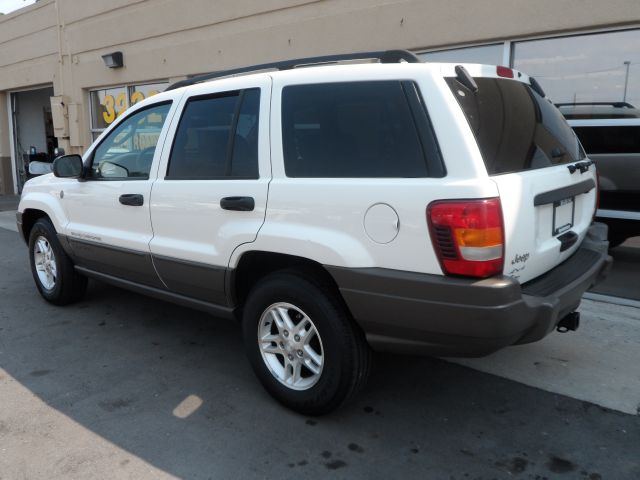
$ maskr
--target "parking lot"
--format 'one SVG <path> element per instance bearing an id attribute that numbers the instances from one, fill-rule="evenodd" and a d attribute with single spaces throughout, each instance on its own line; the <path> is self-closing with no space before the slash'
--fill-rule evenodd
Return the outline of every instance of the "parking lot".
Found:
<path id="1" fill-rule="evenodd" d="M 243 355 L 239 327 L 194 311 L 150 299 L 92 281 L 85 301 L 63 309 L 46 304 L 35 291 L 27 263 L 27 250 L 14 231 L 0 227 L 0 478 L 325 478 L 478 478 L 640 478 L 640 370 L 640 318 L 637 307 L 586 300 L 582 306 L 583 326 L 576 334 L 554 334 L 538 344 L 511 348 L 484 359 L 458 361 L 466 366 L 438 359 L 377 355 L 370 383 L 355 401 L 336 413 L 322 418 L 304 418 L 277 405 L 260 387 Z M 10 212 L 0 213 L 8 228 Z"/>

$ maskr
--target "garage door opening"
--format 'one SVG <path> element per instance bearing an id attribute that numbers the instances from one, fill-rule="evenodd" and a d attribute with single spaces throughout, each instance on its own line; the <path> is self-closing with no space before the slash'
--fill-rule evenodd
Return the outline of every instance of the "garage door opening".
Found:
<path id="1" fill-rule="evenodd" d="M 48 87 L 21 92 L 15 92 L 11 94 L 11 108 L 13 127 L 14 155 L 13 159 L 14 167 L 14 183 L 17 188 L 17 193 L 21 193 L 24 183 L 29 179 L 28 166 L 31 161 L 52 162 L 54 157 L 54 150 L 57 146 L 57 140 L 54 133 L 50 97 L 54 95 L 52 87 Z"/>

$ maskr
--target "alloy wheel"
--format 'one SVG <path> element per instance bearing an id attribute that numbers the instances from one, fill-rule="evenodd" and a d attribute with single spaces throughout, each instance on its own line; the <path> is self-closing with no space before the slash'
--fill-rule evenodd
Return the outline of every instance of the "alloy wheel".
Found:
<path id="1" fill-rule="evenodd" d="M 262 357 L 271 374 L 283 385 L 294 390 L 306 390 L 314 386 L 320 379 L 324 363 L 324 352 L 319 332 L 310 317 L 294 304 L 279 302 L 268 307 L 261 316 L 258 331 L 258 343 Z"/>

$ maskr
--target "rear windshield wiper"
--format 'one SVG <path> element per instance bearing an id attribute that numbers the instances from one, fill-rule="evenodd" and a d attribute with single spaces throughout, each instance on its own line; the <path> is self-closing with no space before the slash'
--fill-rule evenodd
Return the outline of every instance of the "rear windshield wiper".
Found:
<path id="1" fill-rule="evenodd" d="M 456 76 L 456 80 L 464 86 L 473 93 L 476 93 L 478 90 L 478 85 L 472 77 L 465 68 L 461 65 L 456 65 L 455 70 Z"/>
<path id="2" fill-rule="evenodd" d="M 538 81 L 533 77 L 529 77 L 530 84 L 532 89 L 542 97 L 546 97 L 546 95 L 544 91 Z"/>
<path id="3" fill-rule="evenodd" d="M 590 166 L 595 165 L 595 161 L 590 160 L 589 161 L 579 162 L 567 166 L 571 174 L 572 174 L 579 169 L 581 173 L 584 173 L 588 171 Z"/>

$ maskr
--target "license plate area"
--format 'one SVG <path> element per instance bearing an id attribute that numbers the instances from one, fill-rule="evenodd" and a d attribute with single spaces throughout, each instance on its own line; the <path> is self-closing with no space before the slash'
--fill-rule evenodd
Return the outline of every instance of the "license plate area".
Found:
<path id="1" fill-rule="evenodd" d="M 570 230 L 574 224 L 575 202 L 573 197 L 564 199 L 553 202 L 553 230 L 552 232 L 553 236 L 559 235 Z"/>

